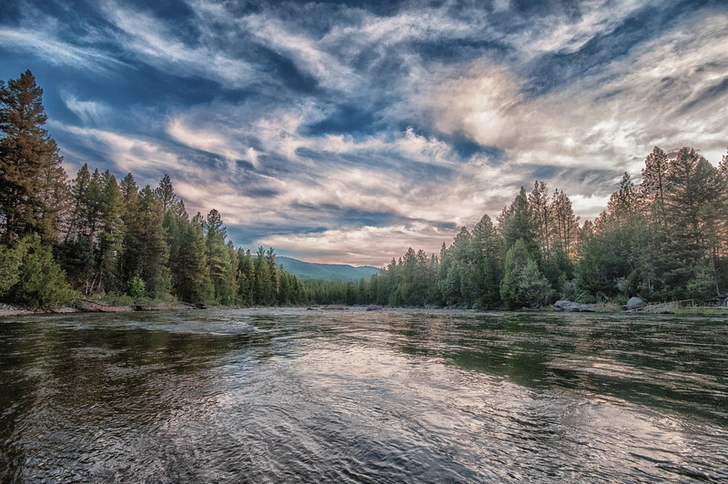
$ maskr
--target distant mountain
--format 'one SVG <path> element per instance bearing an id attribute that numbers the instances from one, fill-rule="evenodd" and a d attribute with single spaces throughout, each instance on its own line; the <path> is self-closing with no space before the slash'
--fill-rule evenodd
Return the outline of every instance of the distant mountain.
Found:
<path id="1" fill-rule="evenodd" d="M 283 265 L 285 271 L 295 276 L 300 279 L 314 279 L 334 281 L 352 281 L 357 282 L 363 277 L 369 280 L 373 274 L 379 273 L 381 269 L 371 266 L 364 266 L 358 267 L 342 264 L 326 264 L 305 262 L 292 258 L 281 256 L 275 256 L 279 265 Z"/>

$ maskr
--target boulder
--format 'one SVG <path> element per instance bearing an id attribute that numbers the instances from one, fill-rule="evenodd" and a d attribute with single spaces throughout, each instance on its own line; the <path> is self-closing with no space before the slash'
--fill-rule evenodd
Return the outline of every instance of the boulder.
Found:
<path id="1" fill-rule="evenodd" d="M 575 312 L 581 312 L 581 304 L 577 303 L 567 300 L 560 300 L 553 303 L 553 307 L 556 311 Z"/>
<path id="2" fill-rule="evenodd" d="M 646 304 L 641 298 L 637 297 L 634 297 L 630 298 L 625 306 L 625 310 L 635 311 L 640 309 L 646 306 Z"/>

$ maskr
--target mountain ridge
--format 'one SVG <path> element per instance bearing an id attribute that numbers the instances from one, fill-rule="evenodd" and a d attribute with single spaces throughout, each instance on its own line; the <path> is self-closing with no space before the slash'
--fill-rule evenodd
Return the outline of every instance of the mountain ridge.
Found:
<path id="1" fill-rule="evenodd" d="M 362 277 L 368 280 L 371 276 L 380 272 L 379 268 L 372 266 L 363 266 L 357 267 L 346 264 L 328 264 L 308 262 L 285 256 L 277 256 L 276 259 L 279 265 L 282 265 L 285 271 L 303 280 L 312 280 L 316 279 L 320 280 L 335 281 L 358 282 Z"/>

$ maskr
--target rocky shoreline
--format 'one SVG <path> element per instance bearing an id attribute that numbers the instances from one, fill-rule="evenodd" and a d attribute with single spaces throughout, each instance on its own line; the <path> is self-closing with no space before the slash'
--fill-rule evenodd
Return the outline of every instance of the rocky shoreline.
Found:
<path id="1" fill-rule="evenodd" d="M 130 305 L 112 305 L 91 301 L 81 301 L 76 307 L 64 307 L 51 310 L 45 309 L 34 310 L 5 304 L 0 304 L 0 318 L 17 316 L 72 313 L 84 313 L 88 312 L 99 313 L 119 313 L 139 311 L 164 311 L 179 310 L 206 309 L 205 305 L 197 305 L 182 303 L 137 303 Z"/>

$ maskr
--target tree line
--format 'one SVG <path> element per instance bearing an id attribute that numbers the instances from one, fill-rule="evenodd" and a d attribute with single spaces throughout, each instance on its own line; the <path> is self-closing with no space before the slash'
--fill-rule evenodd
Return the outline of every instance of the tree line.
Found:
<path id="1" fill-rule="evenodd" d="M 42 91 L 29 70 L 16 79 L 0 83 L 0 301 L 34 307 L 64 305 L 81 295 L 94 295 L 177 300 L 193 303 L 229 305 L 373 304 L 394 306 L 539 307 L 562 297 L 582 302 L 620 301 L 635 295 L 654 301 L 723 298 L 728 284 L 728 155 L 715 167 L 690 146 L 669 154 L 657 147 L 646 157 L 640 182 L 636 186 L 626 172 L 604 211 L 593 221 L 580 222 L 566 193 L 557 189 L 551 192 L 544 182 L 536 181 L 530 193 L 523 187 L 494 221 L 486 214 L 471 230 L 464 226 L 449 245 L 444 243 L 438 255 L 410 249 L 369 279 L 358 283 L 313 281 L 303 283 L 277 265 L 274 249 L 259 248 L 255 254 L 232 245 L 218 210 L 190 217 L 166 174 L 157 186 L 139 188 L 131 172 L 119 181 L 108 171 L 102 173 L 85 165 L 69 181 L 56 143 L 42 126 L 48 121 L 42 103 Z"/>
<path id="2" fill-rule="evenodd" d="M 544 182 L 536 181 L 530 193 L 523 186 L 510 205 L 503 208 L 495 223 L 487 214 L 470 230 L 463 227 L 449 246 L 444 243 L 438 255 L 410 248 L 402 257 L 392 260 L 381 273 L 359 283 L 320 283 L 307 287 L 309 299 L 332 303 L 374 303 L 378 305 L 499 308 L 539 307 L 563 298 L 583 302 L 613 301 L 620 303 L 635 295 L 653 301 L 695 300 L 706 301 L 725 299 L 728 282 L 728 155 L 715 167 L 694 149 L 686 146 L 670 156 L 657 146 L 645 159 L 640 182 L 637 186 L 625 172 L 618 188 L 611 196 L 606 209 L 592 222 L 587 220 L 580 224 L 567 195 L 558 189 L 551 193 Z"/>
<path id="3" fill-rule="evenodd" d="M 277 265 L 275 251 L 261 247 L 255 253 L 235 247 L 228 237 L 219 211 L 212 209 L 205 217 L 199 213 L 190 217 L 166 174 L 157 186 L 139 188 L 131 172 L 119 182 L 108 170 L 102 173 L 85 165 L 68 181 L 56 143 L 43 127 L 48 119 L 42 103 L 42 91 L 29 70 L 19 77 L 0 85 L 0 301 L 32 307 L 52 307 L 70 303 L 79 297 L 97 295 L 136 299 L 178 300 L 191 303 L 229 305 L 295 305 L 304 303 L 304 290 L 300 281 Z"/>

